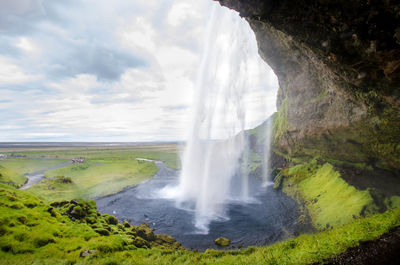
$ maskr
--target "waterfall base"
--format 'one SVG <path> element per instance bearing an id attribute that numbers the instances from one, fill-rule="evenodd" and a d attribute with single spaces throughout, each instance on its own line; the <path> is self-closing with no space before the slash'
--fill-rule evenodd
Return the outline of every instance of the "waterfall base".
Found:
<path id="1" fill-rule="evenodd" d="M 282 193 L 274 190 L 272 186 L 262 187 L 262 180 L 252 182 L 252 187 L 258 187 L 251 189 L 251 200 L 243 201 L 230 199 L 226 206 L 226 216 L 209 224 L 207 235 L 199 233 L 195 226 L 195 212 L 183 207 L 179 209 L 175 200 L 162 199 L 158 197 L 158 191 L 168 185 L 175 185 L 178 180 L 177 173 L 169 171 L 161 162 L 155 162 L 160 170 L 152 180 L 131 188 L 126 189 L 120 193 L 96 199 L 98 207 L 100 212 L 112 214 L 121 220 L 126 220 L 136 225 L 146 221 L 158 233 L 168 234 L 180 241 L 184 247 L 191 249 L 204 250 L 208 248 L 220 248 L 213 243 L 215 239 L 222 236 L 231 239 L 231 244 L 226 248 L 237 248 L 255 245 L 266 245 L 284 239 L 296 232 L 299 210 L 296 202 Z"/>

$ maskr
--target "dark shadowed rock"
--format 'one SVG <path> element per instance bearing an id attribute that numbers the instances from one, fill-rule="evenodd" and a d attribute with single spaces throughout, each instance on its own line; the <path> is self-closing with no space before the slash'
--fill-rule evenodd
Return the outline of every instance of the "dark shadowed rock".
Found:
<path id="1" fill-rule="evenodd" d="M 400 89 L 400 49 L 398 27 L 400 23 L 399 4 L 393 1 L 311 1 L 267 0 L 263 1 L 247 0 L 218 0 L 221 4 L 239 11 L 241 16 L 245 17 L 256 34 L 260 55 L 273 69 L 278 77 L 280 86 L 277 103 L 278 111 L 274 123 L 274 147 L 278 152 L 291 157 L 309 157 L 322 156 L 326 158 L 353 163 L 364 163 L 398 172 L 400 168 Z"/>

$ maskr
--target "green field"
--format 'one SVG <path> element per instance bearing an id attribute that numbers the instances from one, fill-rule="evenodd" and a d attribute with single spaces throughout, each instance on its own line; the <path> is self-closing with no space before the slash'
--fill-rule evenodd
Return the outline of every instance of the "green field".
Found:
<path id="1" fill-rule="evenodd" d="M 43 200 L 49 201 L 66 200 L 76 198 L 85 198 L 85 199 L 108 195 L 121 191 L 125 187 L 138 184 L 152 177 L 157 171 L 157 167 L 152 162 L 142 162 L 135 160 L 90 160 L 81 164 L 74 164 L 54 170 L 46 171 L 46 177 L 51 177 L 63 176 L 71 179 L 72 182 L 65 183 L 59 179 L 51 179 L 42 181 L 38 184 L 31 187 L 29 190 Z"/>
<path id="2" fill-rule="evenodd" d="M 8 183 L 12 184 L 16 187 L 19 187 L 23 185 L 27 180 L 27 178 L 23 175 L 11 170 L 6 168 L 2 166 L 0 166 L 0 181 L 4 183 Z"/>
<path id="3" fill-rule="evenodd" d="M 4 160 L 0 160 L 0 166 L 1 166 L 8 169 L 13 171 L 19 174 L 27 174 L 32 173 L 54 167 L 67 161 L 66 159 L 44 159 L 24 158 L 9 158 Z"/>
<path id="4" fill-rule="evenodd" d="M 70 159 L 76 157 L 82 157 L 86 159 L 109 160 L 121 160 L 119 159 L 129 160 L 139 158 L 143 158 L 162 161 L 166 164 L 167 167 L 174 169 L 178 169 L 180 166 L 179 156 L 180 148 L 175 144 L 161 144 L 157 145 L 127 146 L 126 147 L 122 146 L 92 147 L 60 147 L 38 148 L 16 149 L 3 149 L 1 153 L 8 154 L 25 155 L 29 157 L 43 157 L 59 159 Z"/>
<path id="5" fill-rule="evenodd" d="M 9 158 L 0 161 L 0 181 L 7 182 L 14 182 L 16 186 L 21 186 L 27 179 L 22 175 L 45 170 L 46 179 L 28 189 L 44 201 L 69 200 L 75 198 L 82 198 L 87 199 L 116 193 L 129 186 L 136 185 L 151 178 L 157 172 L 157 168 L 152 162 L 138 161 L 137 158 L 143 158 L 162 161 L 170 168 L 175 169 L 179 168 L 178 151 L 177 145 L 148 145 L 129 147 L 71 147 L 14 149 L 2 150 L 2 153 L 27 156 L 22 158 Z M 51 169 L 73 158 L 85 158 L 85 163 L 68 165 L 61 168 Z"/>

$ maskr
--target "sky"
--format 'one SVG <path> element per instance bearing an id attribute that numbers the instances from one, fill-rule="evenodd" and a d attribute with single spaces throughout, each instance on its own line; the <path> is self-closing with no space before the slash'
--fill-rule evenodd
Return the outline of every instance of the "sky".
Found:
<path id="1" fill-rule="evenodd" d="M 0 142 L 31 141 L 103 141 L 114 142 L 159 141 L 181 141 L 186 139 L 191 122 L 191 108 L 194 104 L 196 84 L 212 8 L 222 8 L 212 0 L 85 0 L 0 0 Z M 251 32 L 249 38 L 253 48 L 249 52 L 254 82 L 246 91 L 247 112 L 246 128 L 253 128 L 276 110 L 275 104 L 278 85 L 274 72 L 258 57 L 255 37 L 244 20 L 240 25 Z M 235 15 L 234 11 L 223 8 L 222 14 Z M 231 32 L 235 30 L 228 24 L 223 32 Z"/>

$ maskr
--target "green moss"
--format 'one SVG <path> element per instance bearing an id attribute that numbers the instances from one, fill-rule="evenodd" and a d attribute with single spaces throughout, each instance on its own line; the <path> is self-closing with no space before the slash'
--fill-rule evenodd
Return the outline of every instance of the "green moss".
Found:
<path id="1" fill-rule="evenodd" d="M 322 92 L 317 96 L 313 98 L 307 100 L 306 103 L 312 103 L 320 101 L 326 98 L 327 94 L 328 91 L 326 90 Z"/>
<path id="2" fill-rule="evenodd" d="M 329 162 L 319 166 L 316 159 L 304 164 L 300 164 L 289 168 L 286 172 L 285 184 L 283 190 L 290 195 L 304 202 L 309 214 L 310 214 L 314 227 L 320 230 L 341 225 L 350 222 L 353 218 L 358 218 L 369 211 L 376 211 L 377 209 L 371 196 L 369 191 L 360 191 L 348 184 L 340 177 L 340 173 L 334 170 L 333 166 Z"/>
<path id="3" fill-rule="evenodd" d="M 223 246 L 228 246 L 230 244 L 230 240 L 224 237 L 220 237 L 218 238 L 214 241 L 216 245 Z"/>
<path id="4" fill-rule="evenodd" d="M 103 218 L 105 219 L 107 223 L 113 225 L 117 225 L 118 223 L 118 219 L 111 215 L 105 214 L 103 214 Z"/>
<path id="5" fill-rule="evenodd" d="M 134 160 L 127 160 L 124 158 L 109 160 L 91 160 L 87 161 L 83 164 L 72 164 L 58 169 L 47 171 L 46 176 L 51 178 L 59 176 L 64 176 L 64 178 L 51 179 L 42 181 L 38 184 L 31 187 L 29 190 L 40 197 L 41 199 L 49 202 L 63 200 L 70 200 L 74 198 L 82 198 L 87 199 L 115 193 L 121 191 L 124 187 L 135 185 L 152 177 L 157 171 L 157 167 L 152 162 L 141 162 Z"/>
<path id="6" fill-rule="evenodd" d="M 273 188 L 276 189 L 280 189 L 282 185 L 283 180 L 283 176 L 282 172 L 279 172 L 277 176 L 276 176 L 274 180 L 274 184 Z"/>
<path id="7" fill-rule="evenodd" d="M 91 201 L 76 200 L 59 202 L 48 205 L 42 202 L 28 191 L 20 191 L 8 185 L 0 184 L 0 259 L 2 264 L 155 264 L 304 264 L 317 263 L 368 240 L 373 240 L 395 227 L 400 225 L 400 208 L 366 218 L 358 218 L 345 225 L 312 235 L 305 235 L 265 247 L 251 247 L 247 249 L 236 251 L 221 251 L 209 250 L 204 253 L 194 252 L 182 249 L 177 244 L 172 238 L 164 235 L 157 235 L 145 224 L 137 227 L 124 223 L 125 232 L 120 226 L 107 225 L 108 216 L 98 214 L 95 210 L 95 202 Z M 85 216 L 94 219 L 98 228 L 92 228 L 92 224 L 87 223 L 84 219 L 75 219 L 70 216 L 72 210 L 77 207 L 81 208 Z M 323 174 L 332 177 L 331 167 L 325 165 L 321 166 L 317 165 L 315 169 L 318 178 L 324 178 Z M 301 176 L 298 180 L 302 182 L 308 179 L 303 177 L 304 168 L 296 167 L 291 173 Z M 84 258 L 79 255 L 86 250 L 96 250 L 88 257 Z M 107 236 L 96 233 L 96 229 L 100 229 L 109 232 Z M 49 211 L 50 206 L 59 214 L 53 217 Z M 11 207 L 15 202 L 23 206 L 17 209 Z M 291 179 L 286 170 L 284 179 Z M 332 186 L 341 186 L 336 183 Z"/>
<path id="8" fill-rule="evenodd" d="M 17 173 L 12 170 L 0 165 L 0 182 L 13 184 L 14 186 L 19 187 L 23 185 L 27 180 L 27 178 L 22 174 Z"/>
<path id="9" fill-rule="evenodd" d="M 289 128 L 288 114 L 287 97 L 282 101 L 282 102 L 280 107 L 278 111 L 275 116 L 273 124 L 273 129 L 274 141 L 278 140 L 286 133 Z"/>
<path id="10" fill-rule="evenodd" d="M 390 201 L 390 204 L 388 208 L 395 208 L 400 207 L 400 196 L 392 196 L 389 201 Z"/>
<path id="11" fill-rule="evenodd" d="M 30 249 L 29 246 L 20 247 L 21 254 L 13 255 L 9 252 L 0 251 L 0 256 L 3 264 L 68 264 L 72 261 L 78 264 L 306 264 L 317 263 L 342 252 L 350 247 L 354 247 L 365 241 L 372 240 L 400 225 L 400 208 L 367 218 L 354 220 L 349 224 L 312 235 L 303 235 L 299 237 L 264 247 L 251 247 L 247 249 L 236 251 L 224 251 L 208 250 L 204 253 L 194 252 L 186 250 L 164 250 L 156 248 L 146 249 L 147 248 L 130 249 L 124 245 L 131 241 L 117 235 L 111 236 L 105 240 L 101 237 L 96 237 L 87 243 L 79 243 L 71 238 L 68 247 L 58 242 L 42 247 L 46 252 Z M 79 252 L 87 249 L 96 249 L 96 253 L 86 258 L 79 258 Z M 23 253 L 26 249 L 28 252 Z"/>

